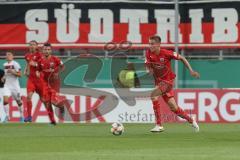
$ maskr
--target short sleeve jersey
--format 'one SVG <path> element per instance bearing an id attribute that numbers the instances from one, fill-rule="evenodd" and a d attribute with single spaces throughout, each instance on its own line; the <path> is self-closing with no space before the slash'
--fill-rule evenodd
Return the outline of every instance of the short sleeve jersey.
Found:
<path id="1" fill-rule="evenodd" d="M 170 50 L 162 49 L 160 49 L 160 53 L 158 54 L 152 53 L 149 48 L 146 52 L 146 58 L 145 62 L 148 67 L 153 71 L 153 75 L 155 80 L 155 83 L 157 83 L 162 80 L 166 81 L 170 81 L 175 79 L 176 76 L 174 72 L 172 71 L 171 62 L 172 59 L 177 60 L 179 60 L 179 54 L 176 53 Z"/>

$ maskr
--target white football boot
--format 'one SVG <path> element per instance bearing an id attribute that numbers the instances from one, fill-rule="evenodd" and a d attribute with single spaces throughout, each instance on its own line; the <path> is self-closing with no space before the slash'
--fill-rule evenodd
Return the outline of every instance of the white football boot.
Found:
<path id="1" fill-rule="evenodd" d="M 164 130 L 163 126 L 156 125 L 153 129 L 150 130 L 150 132 L 163 132 Z"/>
<path id="2" fill-rule="evenodd" d="M 191 124 L 195 132 L 199 132 L 200 129 L 196 121 L 195 117 L 192 117 L 193 121 L 192 124 Z"/>

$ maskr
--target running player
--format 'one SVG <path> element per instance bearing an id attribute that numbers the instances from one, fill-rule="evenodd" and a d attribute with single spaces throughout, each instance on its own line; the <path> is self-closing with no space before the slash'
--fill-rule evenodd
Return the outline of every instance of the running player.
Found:
<path id="1" fill-rule="evenodd" d="M 64 68 L 63 62 L 57 57 L 53 55 L 52 54 L 52 49 L 51 44 L 47 43 L 45 45 L 44 43 L 43 49 L 42 51 L 44 55 L 40 61 L 39 62 L 40 67 L 43 74 L 44 79 L 48 84 L 49 87 L 57 92 L 61 91 L 60 90 L 60 79 L 59 72 L 63 70 Z"/>
<path id="2" fill-rule="evenodd" d="M 4 120 L 2 121 L 4 122 L 8 122 L 9 118 L 9 100 L 10 96 L 12 96 L 16 102 L 17 102 L 20 114 L 20 122 L 22 122 L 24 121 L 23 117 L 23 113 L 21 97 L 20 90 L 19 77 L 21 77 L 21 68 L 19 64 L 15 61 L 14 60 L 13 53 L 11 52 L 6 52 L 6 58 L 7 62 L 2 66 L 4 66 L 5 76 L 4 75 L 5 82 L 3 92 L 4 106 L 4 110 L 6 115 Z"/>
<path id="3" fill-rule="evenodd" d="M 173 72 L 171 68 L 171 60 L 179 60 L 183 62 L 185 66 L 189 69 L 191 76 L 196 77 L 194 78 L 199 78 L 200 76 L 198 72 L 194 71 L 189 63 L 184 57 L 179 54 L 169 50 L 163 49 L 160 47 L 161 43 L 161 38 L 158 36 L 152 36 L 149 40 L 149 48 L 146 53 L 146 65 L 149 70 L 153 74 L 155 81 L 155 85 L 156 87 L 151 94 L 151 98 L 156 119 L 156 126 L 150 131 L 153 132 L 159 132 L 164 131 L 164 129 L 161 122 L 160 111 L 159 96 L 161 96 L 168 105 L 171 111 L 175 113 L 178 116 L 188 121 L 192 126 L 197 133 L 199 131 L 199 127 L 197 123 L 193 117 L 191 117 L 184 111 L 178 106 L 174 98 L 174 94 L 173 89 L 174 80 L 176 76 Z"/>
<path id="4" fill-rule="evenodd" d="M 36 92 L 39 94 L 41 94 L 42 87 L 41 86 L 41 80 L 37 77 L 36 76 L 36 72 L 38 68 L 38 61 L 41 59 L 42 55 L 39 51 L 38 48 L 38 44 L 35 40 L 29 42 L 29 53 L 28 53 L 25 55 L 26 65 L 24 72 L 24 74 L 28 77 L 27 84 L 27 117 L 23 120 L 26 122 L 32 122 L 32 97 L 34 92 Z"/>
<path id="5" fill-rule="evenodd" d="M 61 96 L 59 93 L 60 89 L 60 79 L 59 72 L 63 70 L 64 68 L 64 66 L 61 60 L 57 57 L 53 55 L 52 54 L 52 49 L 51 44 L 48 43 L 44 44 L 42 51 L 44 55 L 42 59 L 39 62 L 39 71 L 42 73 L 38 73 L 38 75 L 43 74 L 43 78 L 45 82 L 48 86 L 48 95 L 44 97 L 49 101 L 49 97 L 50 99 L 50 103 L 47 108 L 50 116 L 54 119 L 53 117 L 52 104 L 59 108 L 60 108 L 61 117 L 59 117 L 60 119 L 63 118 L 64 110 L 64 106 L 67 106 L 68 101 L 65 96 Z"/>

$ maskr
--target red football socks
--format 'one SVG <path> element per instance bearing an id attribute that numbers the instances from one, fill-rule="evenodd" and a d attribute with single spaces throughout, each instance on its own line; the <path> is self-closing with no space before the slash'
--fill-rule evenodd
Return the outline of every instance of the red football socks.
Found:
<path id="1" fill-rule="evenodd" d="M 179 107 L 178 107 L 176 111 L 174 111 L 175 114 L 180 117 L 187 120 L 190 124 L 191 123 L 193 122 L 193 119 L 183 110 Z"/>
<path id="2" fill-rule="evenodd" d="M 32 101 L 31 100 L 27 100 L 27 117 L 31 117 L 32 113 Z"/>
<path id="3" fill-rule="evenodd" d="M 54 117 L 54 113 L 51 105 L 50 104 L 47 108 L 48 113 L 50 121 L 54 123 L 56 122 Z"/>

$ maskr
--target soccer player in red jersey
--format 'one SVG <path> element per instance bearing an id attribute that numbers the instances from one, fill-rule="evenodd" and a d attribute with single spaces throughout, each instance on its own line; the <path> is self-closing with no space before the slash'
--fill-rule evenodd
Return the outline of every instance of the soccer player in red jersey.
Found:
<path id="1" fill-rule="evenodd" d="M 29 42 L 29 52 L 25 55 L 26 65 L 25 69 L 24 70 L 24 74 L 28 77 L 27 84 L 27 117 L 23 120 L 26 122 L 32 122 L 32 100 L 33 93 L 36 92 L 41 95 L 41 89 L 42 91 L 41 84 L 41 80 L 37 77 L 36 76 L 36 72 L 38 68 L 38 61 L 41 59 L 42 55 L 39 51 L 38 48 L 38 43 L 35 41 L 33 40 Z"/>
<path id="2" fill-rule="evenodd" d="M 200 76 L 198 72 L 194 71 L 188 61 L 182 56 L 181 55 L 170 50 L 163 49 L 160 47 L 161 43 L 161 38 L 158 36 L 152 36 L 149 40 L 149 48 L 146 52 L 146 65 L 148 70 L 153 74 L 155 81 L 155 88 L 152 92 L 151 94 L 151 98 L 156 119 L 156 126 L 150 131 L 153 132 L 160 132 L 165 130 L 162 126 L 161 121 L 159 98 L 159 96 L 163 96 L 162 97 L 169 107 L 171 111 L 175 113 L 178 116 L 186 120 L 191 124 L 195 131 L 199 132 L 199 127 L 196 121 L 193 117 L 191 117 L 184 111 L 178 106 L 174 98 L 174 94 L 173 90 L 174 80 L 176 76 L 172 70 L 171 67 L 171 60 L 179 60 L 183 62 L 185 66 L 189 69 L 191 76 L 196 77 L 194 78 L 199 78 Z"/>
<path id="3" fill-rule="evenodd" d="M 44 55 L 42 59 L 39 62 L 39 73 L 37 74 L 42 74 L 44 80 L 47 85 L 47 89 L 48 91 L 47 95 L 44 95 L 44 99 L 47 100 L 46 108 L 47 108 L 52 125 L 55 122 L 52 108 L 52 104 L 59 108 L 62 114 L 64 112 L 64 108 L 63 108 L 65 104 L 62 104 L 68 101 L 67 100 L 65 96 L 63 96 L 59 95 L 60 85 L 60 81 L 59 72 L 63 70 L 64 68 L 64 66 L 61 60 L 57 57 L 53 55 L 52 54 L 52 49 L 51 44 L 47 43 L 45 44 L 44 45 L 42 51 Z"/>
<path id="4" fill-rule="evenodd" d="M 64 68 L 63 62 L 57 57 L 53 55 L 52 54 L 52 49 L 51 44 L 47 43 L 43 45 L 43 50 L 42 50 L 44 55 L 42 59 L 39 62 L 40 67 L 43 74 L 44 79 L 48 84 L 49 87 L 57 92 L 59 92 L 60 88 L 60 81 L 59 72 L 63 70 Z"/>

